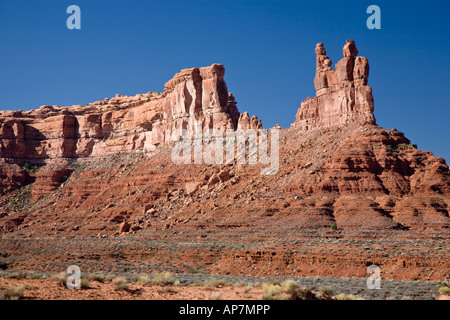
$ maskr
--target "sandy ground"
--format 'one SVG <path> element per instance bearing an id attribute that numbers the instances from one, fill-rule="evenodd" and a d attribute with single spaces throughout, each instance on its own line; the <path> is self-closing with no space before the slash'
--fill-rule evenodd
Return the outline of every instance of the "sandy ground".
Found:
<path id="1" fill-rule="evenodd" d="M 216 299 L 225 300 L 261 300 L 263 292 L 261 287 L 236 286 L 215 288 L 210 287 L 176 286 L 142 285 L 135 283 L 128 283 L 128 290 L 115 291 L 112 282 L 100 283 L 96 281 L 89 281 L 89 289 L 72 290 L 62 287 L 53 280 L 47 279 L 0 279 L 0 290 L 25 284 L 26 288 L 22 300 L 179 300 L 212 300 Z"/>

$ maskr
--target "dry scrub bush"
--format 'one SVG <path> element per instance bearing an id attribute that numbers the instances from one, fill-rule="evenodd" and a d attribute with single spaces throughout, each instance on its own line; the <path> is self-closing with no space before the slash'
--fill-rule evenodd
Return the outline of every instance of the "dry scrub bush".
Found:
<path id="1" fill-rule="evenodd" d="M 128 290 L 128 284 L 126 280 L 122 277 L 117 277 L 112 280 L 113 287 L 114 285 L 114 290 L 119 291 L 124 290 Z"/>

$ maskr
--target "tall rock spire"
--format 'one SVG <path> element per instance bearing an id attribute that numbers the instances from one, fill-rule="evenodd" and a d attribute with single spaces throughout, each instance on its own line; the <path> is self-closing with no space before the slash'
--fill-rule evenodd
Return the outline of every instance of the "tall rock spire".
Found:
<path id="1" fill-rule="evenodd" d="M 291 125 L 306 130 L 320 128 L 325 128 L 338 125 L 343 125 L 354 122 L 362 124 L 370 123 L 375 124 L 375 118 L 373 114 L 374 104 L 371 87 L 367 86 L 369 73 L 369 66 L 367 58 L 363 57 L 357 57 L 358 52 L 354 40 L 347 40 L 343 50 L 343 58 L 336 65 L 334 71 L 331 67 L 332 63 L 331 59 L 327 56 L 323 43 L 318 43 L 315 48 L 316 58 L 316 74 L 314 79 L 314 83 L 316 91 L 316 97 L 304 100 L 298 110 L 295 122 Z"/>

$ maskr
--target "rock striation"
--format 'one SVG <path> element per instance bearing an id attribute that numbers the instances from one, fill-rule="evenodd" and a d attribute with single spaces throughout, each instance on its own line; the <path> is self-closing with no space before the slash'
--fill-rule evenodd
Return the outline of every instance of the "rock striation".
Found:
<path id="1" fill-rule="evenodd" d="M 84 106 L 79 105 L 70 107 L 44 106 L 38 109 L 25 112 L 19 111 L 8 111 L 0 112 L 0 161 L 5 162 L 22 164 L 26 162 L 43 164 L 51 160 L 66 158 L 78 158 L 94 156 L 102 156 L 119 152 L 154 151 L 158 146 L 169 143 L 172 139 L 172 132 L 184 129 L 190 134 L 194 133 L 196 123 L 201 124 L 204 131 L 211 129 L 225 130 L 229 129 L 236 130 L 239 126 L 244 129 L 263 126 L 256 118 L 248 119 L 248 113 L 239 114 L 234 96 L 228 92 L 224 78 L 225 70 L 222 64 L 214 64 L 209 67 L 184 69 L 167 82 L 163 93 L 155 93 L 139 94 L 134 97 L 125 96 L 118 94 L 112 99 L 107 98 Z"/>
<path id="2" fill-rule="evenodd" d="M 262 129 L 261 121 L 247 112 L 239 113 L 234 95 L 228 92 L 224 77 L 224 65 L 214 64 L 210 67 L 184 69 L 165 84 L 164 92 L 141 94 L 132 97 L 119 95 L 83 106 L 44 106 L 37 110 L 0 112 L 0 196 L 29 185 L 30 200 L 34 202 L 58 190 L 64 190 L 64 198 L 57 201 L 65 209 L 85 201 L 95 204 L 123 197 L 123 201 L 128 202 L 129 190 L 134 187 L 148 197 L 131 201 L 137 203 L 167 199 L 175 188 L 192 197 L 207 190 L 227 184 L 236 188 L 232 197 L 246 192 L 238 177 L 250 177 L 251 169 L 233 165 L 221 169 L 175 166 L 165 166 L 155 171 L 149 169 L 171 161 L 165 152 L 169 149 L 173 133 L 183 128 L 188 134 L 196 134 L 197 124 L 201 124 L 204 131 L 209 129 L 226 130 Z M 372 210 L 373 197 L 388 198 L 398 205 L 381 209 L 396 219 L 381 216 L 379 228 L 392 228 L 397 223 L 419 229 L 423 226 L 446 228 L 449 222 L 445 215 L 450 187 L 450 172 L 444 159 L 436 157 L 430 152 L 422 152 L 400 132 L 378 127 L 373 116 L 374 103 L 371 89 L 368 85 L 369 67 L 367 59 L 360 56 L 353 40 L 344 45 L 342 58 L 333 70 L 322 42 L 316 45 L 316 74 L 314 79 L 316 97 L 303 100 L 291 129 L 282 130 L 280 148 L 280 171 L 273 179 L 261 181 L 261 188 L 269 186 L 280 190 L 283 194 L 295 197 L 300 194 L 313 195 L 331 195 L 344 210 L 335 209 L 338 224 L 356 228 L 357 223 L 345 214 L 350 202 L 360 203 L 361 210 L 379 217 L 380 210 Z M 136 163 L 123 161 L 113 172 L 115 165 L 101 166 L 104 161 L 114 163 L 118 155 L 139 156 L 142 151 L 149 152 L 160 160 L 141 161 L 142 168 L 131 181 L 127 173 Z M 403 203 L 408 203 L 406 212 L 414 212 L 414 205 L 422 206 L 431 212 L 427 217 L 431 222 L 424 223 L 403 212 Z M 93 169 L 87 171 L 79 164 L 87 160 Z M 139 189 L 147 186 L 151 181 L 151 189 L 144 192 Z M 415 197 L 423 197 L 423 205 L 414 201 Z M 414 197 L 413 201 L 402 200 L 409 196 Z M 29 167 L 32 163 L 43 167 Z M 276 199 L 282 195 L 271 194 Z M 121 215 L 124 211 L 110 213 Z M 93 178 L 99 184 L 92 184 Z M 251 189 L 259 189 L 255 184 Z"/>
<path id="3" fill-rule="evenodd" d="M 444 159 L 420 150 L 398 130 L 381 128 L 374 122 L 372 90 L 368 85 L 369 66 L 366 58 L 360 57 L 353 41 L 347 41 L 343 49 L 343 57 L 332 71 L 323 43 L 316 46 L 316 97 L 304 100 L 291 127 L 279 131 L 279 171 L 274 175 L 261 175 L 258 165 L 228 163 L 223 165 L 195 164 L 176 164 L 170 159 L 172 133 L 179 129 L 195 134 L 196 123 L 201 123 L 204 129 L 243 130 L 262 128 L 261 121 L 245 112 L 239 114 L 234 96 L 226 90 L 223 65 L 183 70 L 166 83 L 164 92 L 143 94 L 132 97 L 120 95 L 83 106 L 62 107 L 45 105 L 38 110 L 0 112 L 0 233 L 14 269 L 29 270 L 42 263 L 44 269 L 67 267 L 68 251 L 61 245 L 66 239 L 68 248 L 77 247 L 77 255 L 101 268 L 115 265 L 123 273 L 122 257 L 126 257 L 128 267 L 134 265 L 139 269 L 165 266 L 180 273 L 191 272 L 201 267 L 202 272 L 283 276 L 365 277 L 368 264 L 381 265 L 386 277 L 440 281 L 448 277 L 448 253 L 444 250 L 450 236 L 450 171 Z M 70 238 L 96 238 L 95 244 Z M 27 253 L 18 240 L 29 238 L 37 241 L 26 241 Z M 54 237 L 56 242 L 38 242 Z M 55 263 L 48 265 L 49 253 Z M 141 151 L 153 151 L 146 155 Z M 152 272 L 161 270 L 143 269 Z"/>
<path id="4" fill-rule="evenodd" d="M 316 91 L 316 97 L 305 99 L 298 110 L 296 116 L 295 121 L 291 126 L 306 130 L 329 128 L 333 126 L 340 126 L 351 123 L 368 124 L 375 124 L 376 122 L 373 114 L 374 108 L 374 102 L 372 94 L 372 88 L 368 86 L 369 66 L 368 59 L 364 57 L 357 57 L 358 52 L 354 40 L 347 40 L 343 50 L 343 57 L 336 65 L 334 71 L 331 67 L 332 63 L 331 59 L 327 56 L 323 43 L 318 43 L 315 48 L 316 58 L 316 74 L 314 80 L 314 84 Z"/>

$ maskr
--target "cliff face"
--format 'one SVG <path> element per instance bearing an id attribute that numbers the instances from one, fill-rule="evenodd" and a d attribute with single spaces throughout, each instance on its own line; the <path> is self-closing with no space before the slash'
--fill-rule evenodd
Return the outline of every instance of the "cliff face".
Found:
<path id="1" fill-rule="evenodd" d="M 403 134 L 394 129 L 387 130 L 376 125 L 373 113 L 374 104 L 371 89 L 367 85 L 369 70 L 367 59 L 359 56 L 353 41 L 348 41 L 343 50 L 344 58 L 338 62 L 334 71 L 321 43 L 316 46 L 316 75 L 314 81 L 318 96 L 304 100 L 291 128 L 280 130 L 280 171 L 273 177 L 255 177 L 255 167 L 236 165 L 219 167 L 204 165 L 174 165 L 170 157 L 172 133 L 179 128 L 193 134 L 195 122 L 201 122 L 204 130 L 213 128 L 220 130 L 261 128 L 262 124 L 256 116 L 250 117 L 247 112 L 239 113 L 233 95 L 228 92 L 224 79 L 224 67 L 217 64 L 204 68 L 184 69 L 165 84 L 164 93 L 150 93 L 129 97 L 120 95 L 84 106 L 61 107 L 47 106 L 27 112 L 13 111 L 0 113 L 0 194 L 9 199 L 12 191 L 22 187 L 30 192 L 30 201 L 35 204 L 29 210 L 34 216 L 46 212 L 38 200 L 54 194 L 55 208 L 74 218 L 80 214 L 78 207 L 90 207 L 89 212 L 101 212 L 102 216 L 118 215 L 127 211 L 127 220 L 149 202 L 168 210 L 167 205 L 179 205 L 180 212 L 191 212 L 184 201 L 208 208 L 214 193 L 228 194 L 232 202 L 214 200 L 217 207 L 240 216 L 239 207 L 255 206 L 264 210 L 274 201 L 282 207 L 276 209 L 296 216 L 315 228 L 334 222 L 350 231 L 362 224 L 370 229 L 391 229 L 399 224 L 406 228 L 447 230 L 449 225 L 448 212 L 450 189 L 450 172 L 444 160 L 419 150 Z M 299 197 L 331 197 L 326 212 L 292 199 Z M 27 162 L 44 165 L 38 170 L 31 170 L 23 165 Z M 13 212 L 4 205 L 0 204 L 0 216 Z M 15 230 L 9 227 L 5 217 L 4 230 Z M 108 206 L 112 204 L 122 203 L 115 210 Z M 280 199 L 289 199 L 289 209 Z M 249 202 L 238 205 L 236 199 Z M 358 213 L 346 216 L 346 210 Z M 317 213 L 309 217 L 308 209 Z"/>
<path id="2" fill-rule="evenodd" d="M 343 49 L 344 58 L 339 61 L 333 71 L 331 67 L 331 60 L 326 56 L 326 52 L 322 43 L 318 43 L 315 50 L 316 56 L 316 75 L 314 79 L 314 83 L 316 91 L 316 97 L 305 99 L 298 110 L 295 121 L 291 126 L 300 128 L 302 130 L 321 129 L 336 126 L 340 126 L 351 123 L 368 124 L 375 124 L 375 118 L 373 114 L 374 108 L 374 103 L 371 87 L 367 86 L 369 73 L 369 66 L 367 58 L 363 57 L 357 57 L 358 51 L 353 40 L 348 40 Z"/>
<path id="3" fill-rule="evenodd" d="M 126 254 L 127 262 L 153 261 L 155 265 L 177 261 L 176 271 L 185 272 L 208 263 L 212 272 L 264 275 L 286 275 L 366 276 L 367 262 L 383 266 L 383 274 L 394 277 L 442 280 L 448 273 L 448 253 L 441 250 L 449 239 L 450 221 L 450 172 L 445 160 L 420 150 L 400 132 L 377 127 L 373 114 L 374 102 L 368 82 L 369 66 L 366 58 L 358 57 L 354 42 L 350 41 L 344 46 L 344 57 L 333 70 L 322 44 L 316 46 L 316 97 L 303 100 L 292 127 L 279 132 L 279 169 L 276 175 L 260 175 L 261 165 L 239 165 L 175 164 L 171 159 L 172 145 L 168 143 L 174 130 L 183 129 L 194 134 L 194 121 L 202 122 L 203 130 L 212 128 L 220 130 L 262 128 L 256 116 L 238 112 L 235 99 L 227 90 L 222 65 L 182 70 L 166 83 L 164 93 L 150 93 L 129 97 L 120 95 L 84 106 L 61 107 L 47 106 L 26 112 L 12 111 L 0 113 L 0 228 L 3 238 L 9 238 L 18 258 L 15 267 L 29 269 L 48 259 L 44 244 L 25 258 L 15 241 L 22 238 L 103 238 L 125 237 L 165 244 L 160 249 L 143 256 L 132 248 Z M 83 249 L 83 257 L 95 264 L 94 255 L 121 268 L 108 252 L 116 250 L 108 245 L 99 249 L 96 245 Z M 205 250 L 209 244 L 220 244 L 217 251 Z M 66 263 L 67 252 L 62 249 L 60 263 Z M 391 246 L 393 240 L 398 241 L 399 246 Z M 230 249 L 225 254 L 221 245 Z"/>
<path id="4" fill-rule="evenodd" d="M 189 133 L 193 133 L 195 121 L 201 123 L 204 130 L 213 128 L 223 131 L 227 129 L 237 129 L 239 121 L 241 127 L 250 127 L 250 120 L 243 119 L 236 107 L 234 96 L 228 92 L 224 78 L 225 68 L 221 65 L 215 64 L 209 67 L 186 69 L 175 75 L 173 79 L 167 82 L 163 93 L 155 93 L 139 94 L 134 97 L 118 95 L 114 98 L 96 102 L 83 106 L 62 107 L 56 106 L 43 106 L 39 109 L 25 112 L 17 111 L 0 112 L 0 161 L 21 164 L 26 162 L 37 163 L 44 163 L 54 159 L 100 156 L 121 152 L 144 151 L 154 151 L 157 146 L 171 142 L 173 132 L 178 129 L 186 129 Z"/>

